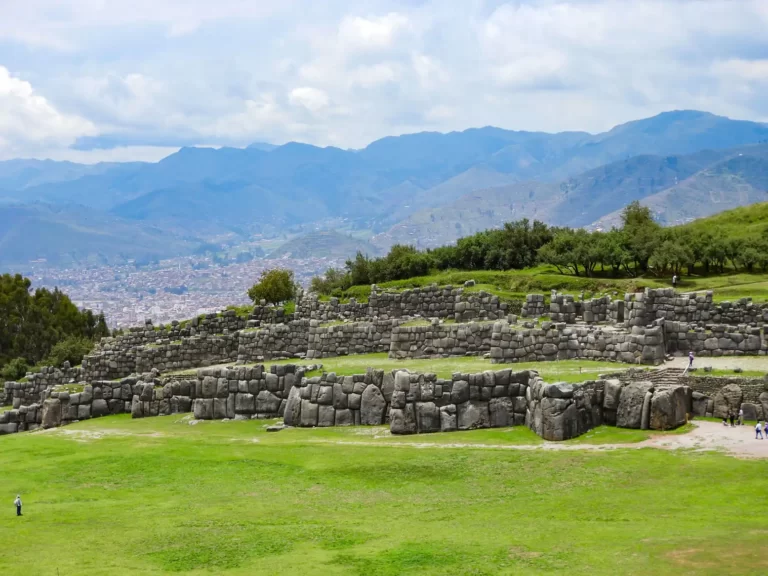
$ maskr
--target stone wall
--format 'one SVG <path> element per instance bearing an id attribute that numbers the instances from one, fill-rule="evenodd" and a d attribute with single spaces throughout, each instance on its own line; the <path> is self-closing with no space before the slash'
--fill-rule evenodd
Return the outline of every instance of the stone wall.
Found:
<path id="1" fill-rule="evenodd" d="M 543 322 L 540 328 L 526 329 L 519 329 L 504 322 L 495 322 L 492 327 L 490 355 L 493 361 L 501 362 L 546 361 L 580 358 L 604 359 L 630 363 L 657 364 L 663 361 L 665 354 L 663 326 L 641 328 L 636 327 L 629 333 L 589 326 L 579 327 L 571 327 L 563 323 Z"/>
<path id="2" fill-rule="evenodd" d="M 735 302 L 713 303 L 713 291 L 677 294 L 671 287 L 664 289 L 647 289 L 641 293 L 625 295 L 625 306 L 627 311 L 625 322 L 627 326 L 650 324 L 654 320 L 662 318 L 671 321 L 700 324 L 710 323 L 721 324 L 761 326 L 768 323 L 768 305 L 754 305 L 750 298 L 743 298 Z"/>
<path id="3" fill-rule="evenodd" d="M 85 385 L 81 392 L 70 392 L 66 390 L 59 390 L 55 387 L 46 391 L 42 412 L 42 424 L 45 429 L 67 424 L 73 421 L 108 415 L 125 413 L 130 411 L 131 401 L 134 387 L 139 381 L 135 378 L 126 378 L 120 381 L 103 381 Z"/>
<path id="4" fill-rule="evenodd" d="M 306 355 L 307 351 L 310 320 L 295 320 L 285 324 L 267 325 L 257 329 L 242 330 L 238 334 L 238 340 L 237 363 L 253 363 L 271 359 L 300 357 Z"/>
<path id="5" fill-rule="evenodd" d="M 462 324 L 447 324 L 434 321 L 430 324 L 423 326 L 399 326 L 392 329 L 389 357 L 398 359 L 411 358 L 424 358 L 434 356 L 451 356 L 480 355 L 491 351 L 491 336 L 494 324 L 490 322 L 481 323 L 477 322 Z"/>
<path id="6" fill-rule="evenodd" d="M 224 419 L 274 418 L 283 415 L 289 394 L 297 381 L 302 379 L 306 367 L 289 364 L 272 366 L 269 372 L 264 370 L 264 366 L 225 368 L 218 369 L 212 368 L 199 370 L 195 384 L 192 406 L 195 419 Z M 183 393 L 183 386 L 179 384 L 180 389 Z"/>
<path id="7" fill-rule="evenodd" d="M 140 373 L 147 372 L 155 368 L 162 372 L 183 370 L 203 366 L 237 361 L 239 342 L 239 332 L 216 336 L 195 336 L 175 342 L 162 341 L 157 345 L 146 345 L 136 349 L 135 371 Z"/>
<path id="8" fill-rule="evenodd" d="M 525 397 L 531 373 L 527 371 L 515 372 L 508 369 L 472 374 L 454 374 L 451 379 L 441 379 L 432 374 L 417 374 L 401 371 L 394 373 L 394 390 L 391 401 L 390 420 L 391 432 L 395 434 L 408 434 L 523 425 L 525 421 L 526 402 Z"/>
<path id="9" fill-rule="evenodd" d="M 536 318 L 547 315 L 549 310 L 545 307 L 544 294 L 528 294 L 522 307 L 521 314 L 522 318 Z"/>
<path id="10" fill-rule="evenodd" d="M 380 425 L 388 421 L 389 407 L 394 389 L 394 378 L 392 374 L 379 370 L 369 370 L 364 374 L 349 376 L 337 376 L 334 372 L 310 378 L 296 379 L 294 386 L 289 392 L 284 413 L 284 421 L 286 425 L 308 427 L 321 426 Z"/>
<path id="11" fill-rule="evenodd" d="M 360 303 L 353 299 L 346 303 L 341 303 L 336 297 L 327 302 L 321 301 L 316 296 L 311 294 L 302 299 L 297 308 L 298 316 L 305 319 L 313 319 L 322 321 L 345 320 L 357 321 L 366 320 L 385 320 L 395 318 L 415 317 L 436 318 L 451 318 L 459 322 L 477 319 L 492 320 L 504 317 L 508 307 L 495 296 L 485 292 L 465 292 L 463 288 L 430 286 L 398 292 L 381 291 L 374 285 L 367 303 Z"/>
<path id="12" fill-rule="evenodd" d="M 572 295 L 563 294 L 559 294 L 556 290 L 552 290 L 550 304 L 550 319 L 555 322 L 563 322 L 568 324 L 572 324 L 576 322 L 577 312 L 577 306 Z"/>
<path id="13" fill-rule="evenodd" d="M 306 358 L 323 358 L 353 354 L 362 354 L 382 352 L 388 352 L 390 349 L 392 329 L 398 325 L 398 320 L 383 320 L 368 322 L 355 322 L 323 327 L 317 320 L 310 320 Z"/>
<path id="14" fill-rule="evenodd" d="M 42 415 L 41 405 L 37 403 L 23 406 L 16 409 L 8 410 L 0 412 L 0 435 L 10 434 L 19 432 L 35 430 L 39 428 L 41 423 Z"/>
<path id="15" fill-rule="evenodd" d="M 167 326 L 154 327 L 149 321 L 143 327 L 131 328 L 128 332 L 113 338 L 103 338 L 92 353 L 85 357 L 82 364 L 83 372 L 82 378 L 86 381 L 114 379 L 121 378 L 138 371 L 137 362 L 137 350 L 145 346 L 164 346 L 173 341 L 179 341 L 183 343 L 196 336 L 203 340 L 210 336 L 231 334 L 246 327 L 246 320 L 236 315 L 235 310 L 226 310 L 218 314 L 212 313 L 200 318 L 196 317 L 183 324 L 175 321 Z M 191 345 L 193 353 L 201 346 L 198 341 Z"/>
<path id="16" fill-rule="evenodd" d="M 764 338 L 763 329 L 759 327 L 750 327 L 745 325 L 733 326 L 721 324 L 708 324 L 702 327 L 697 325 L 674 321 L 666 321 L 665 326 L 667 341 L 667 352 L 672 353 L 679 352 L 685 354 L 692 350 L 696 356 L 703 356 L 764 355 L 768 347 Z"/>

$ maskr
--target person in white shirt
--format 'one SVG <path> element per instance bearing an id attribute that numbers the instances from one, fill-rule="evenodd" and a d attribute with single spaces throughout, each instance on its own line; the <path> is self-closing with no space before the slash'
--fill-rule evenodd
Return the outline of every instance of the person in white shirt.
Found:
<path id="1" fill-rule="evenodd" d="M 740 408 L 738 416 L 739 420 L 739 424 L 740 426 L 743 425 L 743 409 Z"/>
<path id="2" fill-rule="evenodd" d="M 758 421 L 755 428 L 756 438 L 757 439 L 763 439 L 763 435 L 761 429 L 761 425 L 759 421 Z"/>
<path id="3" fill-rule="evenodd" d="M 22 502 L 19 494 L 17 496 L 14 502 L 15 505 L 17 510 L 17 516 L 21 516 L 22 514 L 21 509 L 22 511 Z"/>

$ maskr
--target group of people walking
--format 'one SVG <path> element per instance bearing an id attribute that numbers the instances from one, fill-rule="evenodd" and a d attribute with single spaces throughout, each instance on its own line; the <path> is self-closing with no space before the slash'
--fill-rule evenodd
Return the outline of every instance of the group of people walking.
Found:
<path id="1" fill-rule="evenodd" d="M 765 438 L 768 438 L 768 418 L 764 423 L 761 431 L 761 424 L 758 420 L 755 429 L 755 435 L 756 433 L 755 439 L 764 439 L 763 430 L 765 431 Z"/>

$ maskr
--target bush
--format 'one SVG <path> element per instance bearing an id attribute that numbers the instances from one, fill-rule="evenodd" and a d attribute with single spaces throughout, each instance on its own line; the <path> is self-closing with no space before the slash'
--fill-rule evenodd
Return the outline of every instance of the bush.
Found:
<path id="1" fill-rule="evenodd" d="M 29 370 L 28 362 L 23 358 L 15 358 L 5 365 L 0 372 L 0 378 L 4 381 L 16 381 L 24 377 Z"/>
<path id="2" fill-rule="evenodd" d="M 69 361 L 71 366 L 75 366 L 81 364 L 83 357 L 89 353 L 94 348 L 94 342 L 86 338 L 71 336 L 55 344 L 48 355 L 42 362 L 43 364 L 57 367 L 62 365 L 65 361 Z"/>
<path id="3" fill-rule="evenodd" d="M 286 302 L 294 298 L 296 291 L 296 287 L 294 280 L 293 272 L 285 269 L 263 270 L 260 276 L 259 282 L 253 285 L 248 291 L 248 295 L 253 301 L 257 305 L 262 299 L 271 304 L 277 304 L 281 302 Z"/>

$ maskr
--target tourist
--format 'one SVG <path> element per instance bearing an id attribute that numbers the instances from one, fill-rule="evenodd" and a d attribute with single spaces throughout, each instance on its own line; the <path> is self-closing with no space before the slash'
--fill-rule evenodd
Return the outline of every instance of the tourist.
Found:
<path id="1" fill-rule="evenodd" d="M 22 502 L 19 494 L 17 496 L 14 502 L 15 505 L 17 510 L 17 516 L 21 516 L 22 514 L 21 509 L 22 511 Z"/>
<path id="2" fill-rule="evenodd" d="M 691 350 L 688 355 L 689 361 L 688 369 L 690 369 L 693 367 L 694 357 L 694 352 Z"/>
<path id="3" fill-rule="evenodd" d="M 741 407 L 738 414 L 738 419 L 740 427 L 741 426 L 743 426 L 743 410 Z"/>
<path id="4" fill-rule="evenodd" d="M 678 278 L 676 274 L 673 274 L 672 280 L 672 284 L 673 288 L 676 288 L 677 286 Z"/>
<path id="5" fill-rule="evenodd" d="M 768 438 L 768 418 L 765 420 L 764 427 L 766 438 Z"/>
<path id="6" fill-rule="evenodd" d="M 762 434 L 760 421 L 758 421 L 755 428 L 756 438 L 754 439 L 763 439 L 763 434 Z"/>
<path id="7" fill-rule="evenodd" d="M 735 427 L 735 417 L 733 412 L 732 410 L 729 414 L 730 423 L 730 427 Z"/>

